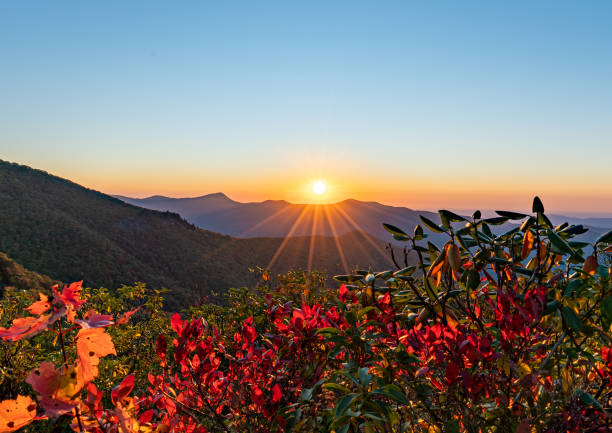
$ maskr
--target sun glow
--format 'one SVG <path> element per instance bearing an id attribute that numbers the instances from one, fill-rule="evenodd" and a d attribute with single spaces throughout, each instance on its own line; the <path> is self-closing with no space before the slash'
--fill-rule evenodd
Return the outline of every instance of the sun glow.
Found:
<path id="1" fill-rule="evenodd" d="M 315 194 L 320 195 L 324 194 L 325 193 L 327 188 L 325 183 L 322 181 L 318 181 L 314 182 L 312 189 Z"/>

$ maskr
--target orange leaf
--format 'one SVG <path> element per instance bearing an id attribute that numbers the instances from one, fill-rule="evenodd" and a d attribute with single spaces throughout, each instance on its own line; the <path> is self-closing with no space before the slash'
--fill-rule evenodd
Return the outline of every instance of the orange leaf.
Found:
<path id="1" fill-rule="evenodd" d="M 20 395 L 14 400 L 5 400 L 0 403 L 0 433 L 10 432 L 17 430 L 33 421 L 36 416 L 36 403 L 29 397 Z"/>
<path id="2" fill-rule="evenodd" d="M 136 309 L 129 311 L 125 313 L 117 320 L 116 324 L 118 325 L 127 324 L 132 315 L 136 313 L 141 307 L 137 307 Z"/>
<path id="3" fill-rule="evenodd" d="M 33 303 L 33 304 L 26 308 L 30 313 L 34 314 L 39 316 L 50 308 L 51 304 L 48 297 L 42 293 L 39 292 L 39 296 L 40 300 Z"/>
<path id="4" fill-rule="evenodd" d="M 521 260 L 522 260 L 526 259 L 533 248 L 535 240 L 535 237 L 533 233 L 529 230 L 527 230 L 524 235 L 521 253 Z"/>
<path id="5" fill-rule="evenodd" d="M 56 369 L 53 363 L 49 362 L 44 362 L 36 369 L 32 370 L 26 380 L 40 396 L 39 401 L 47 416 L 56 417 L 69 411 L 76 407 L 77 403 L 71 400 L 77 396 L 85 385 L 81 365 L 78 360 L 74 364 L 64 368 L 61 371 Z"/>
<path id="6" fill-rule="evenodd" d="M 593 275 L 594 275 L 597 270 L 598 266 L 598 261 L 596 256 L 595 255 L 591 255 L 586 258 L 586 259 L 583 264 L 583 266 L 582 270 L 587 273 Z"/>
<path id="7" fill-rule="evenodd" d="M 37 318 L 32 316 L 14 319 L 10 328 L 6 328 L 0 327 L 0 339 L 11 341 L 16 341 L 29 336 L 33 336 L 45 330 L 49 326 L 51 315 L 45 315 Z"/>
<path id="8" fill-rule="evenodd" d="M 459 248 L 456 244 L 450 244 L 446 252 L 449 264 L 453 271 L 458 272 L 461 268 L 461 256 Z"/>
<path id="9" fill-rule="evenodd" d="M 97 374 L 97 368 L 93 368 L 99 364 L 99 358 L 111 354 L 116 354 L 115 348 L 110 335 L 105 333 L 104 328 L 94 328 L 90 329 L 83 329 L 79 331 L 76 337 L 77 352 L 82 369 L 83 378 L 85 382 L 91 381 Z"/>

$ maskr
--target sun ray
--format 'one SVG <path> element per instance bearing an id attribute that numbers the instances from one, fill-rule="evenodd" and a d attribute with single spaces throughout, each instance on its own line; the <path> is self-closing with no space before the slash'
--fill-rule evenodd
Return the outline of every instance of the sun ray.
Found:
<path id="1" fill-rule="evenodd" d="M 275 262 L 278 258 L 292 235 L 299 226 L 303 218 L 306 214 L 307 210 L 311 209 L 311 205 L 305 205 L 303 209 L 298 217 L 293 224 L 288 233 L 284 237 L 282 242 L 277 250 L 266 267 L 266 269 L 270 269 Z"/>
<path id="2" fill-rule="evenodd" d="M 340 256 L 343 268 L 346 274 L 350 273 L 344 253 L 340 244 L 339 238 L 333 222 L 329 214 L 328 205 L 323 208 L 327 220 L 330 226 L 333 236 L 336 247 Z"/>
<path id="3" fill-rule="evenodd" d="M 361 230 L 357 230 L 357 235 L 355 236 L 356 244 L 358 247 L 362 255 L 367 259 L 367 263 L 374 263 L 374 258 L 369 250 L 364 246 L 359 237 L 359 234 L 363 235 L 363 232 Z M 338 218 L 344 218 L 342 214 L 340 214 L 336 208 L 332 207 L 331 209 L 331 213 L 336 213 L 338 214 Z M 333 218 L 336 215 L 332 215 Z M 349 224 L 350 226 L 350 221 Z"/>
<path id="4" fill-rule="evenodd" d="M 250 228 L 238 235 L 237 237 L 242 237 L 256 229 L 271 221 L 273 219 L 288 211 L 288 210 L 292 208 L 292 205 L 288 205 L 283 208 L 268 216 Z"/>
<path id="5" fill-rule="evenodd" d="M 336 210 L 354 227 L 358 230 L 375 249 L 381 254 L 390 265 L 394 265 L 393 262 L 386 251 L 372 239 L 370 235 L 364 231 L 362 231 L 358 225 L 342 208 L 337 205 L 333 205 Z"/>
<path id="6" fill-rule="evenodd" d="M 312 225 L 311 236 L 309 248 L 308 261 L 307 266 L 307 270 L 310 271 L 312 270 L 312 263 L 314 255 L 315 243 L 317 232 L 316 233 L 320 209 L 320 205 L 315 205 Z"/>

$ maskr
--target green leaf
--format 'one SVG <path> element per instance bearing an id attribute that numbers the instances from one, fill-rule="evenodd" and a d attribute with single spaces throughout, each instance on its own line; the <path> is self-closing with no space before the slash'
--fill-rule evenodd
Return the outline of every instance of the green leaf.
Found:
<path id="1" fill-rule="evenodd" d="M 546 307 L 544 313 L 544 315 L 547 315 L 552 313 L 556 311 L 558 308 L 560 304 L 558 300 L 553 300 L 548 302 L 547 301 Z"/>
<path id="2" fill-rule="evenodd" d="M 560 231 L 563 233 L 575 235 L 586 233 L 589 229 L 584 227 L 583 225 L 572 225 Z"/>
<path id="3" fill-rule="evenodd" d="M 477 210 L 473 213 L 472 217 L 475 221 L 476 220 L 480 219 L 482 215 L 480 214 L 482 213 L 478 210 Z"/>
<path id="4" fill-rule="evenodd" d="M 422 239 L 424 234 L 423 229 L 420 225 L 416 225 L 414 231 L 414 236 L 415 240 L 419 240 Z"/>
<path id="5" fill-rule="evenodd" d="M 375 274 L 375 278 L 386 280 L 393 275 L 393 271 L 392 270 L 388 270 L 386 271 L 382 271 Z"/>
<path id="6" fill-rule="evenodd" d="M 390 384 L 371 392 L 377 394 L 383 395 L 401 404 L 408 405 L 412 404 L 410 401 L 397 385 Z"/>
<path id="7" fill-rule="evenodd" d="M 547 235 L 553 246 L 557 248 L 560 252 L 571 255 L 576 254 L 566 241 L 561 238 L 558 234 L 551 230 L 548 230 Z"/>
<path id="8" fill-rule="evenodd" d="M 409 235 L 399 228 L 393 225 L 389 224 L 383 223 L 383 227 L 389 232 L 394 235 L 402 236 L 405 237 L 409 237 L 407 236 Z"/>
<path id="9" fill-rule="evenodd" d="M 316 332 L 317 334 L 332 335 L 342 335 L 343 333 L 342 331 L 336 328 L 332 327 L 325 327 L 327 328 L 322 328 L 317 330 Z"/>
<path id="10" fill-rule="evenodd" d="M 553 224 L 552 223 L 544 213 L 538 213 L 537 215 L 537 219 L 538 223 L 541 227 L 552 228 L 553 226 Z"/>
<path id="11" fill-rule="evenodd" d="M 576 331 L 580 331 L 583 327 L 582 323 L 580 319 L 573 310 L 563 305 L 561 312 L 563 319 L 568 326 Z"/>
<path id="12" fill-rule="evenodd" d="M 521 226 L 520 229 L 521 232 L 526 232 L 527 229 L 533 225 L 536 221 L 537 220 L 533 217 L 530 217 L 524 221 Z"/>
<path id="13" fill-rule="evenodd" d="M 601 309 L 602 315 L 606 322 L 606 329 L 609 328 L 611 322 L 612 324 L 612 296 L 609 296 L 603 300 Z"/>
<path id="14" fill-rule="evenodd" d="M 360 319 L 366 314 L 376 309 L 374 306 L 368 306 L 361 309 L 357 312 L 357 318 Z"/>
<path id="15" fill-rule="evenodd" d="M 603 234 L 599 237 L 597 239 L 595 242 L 596 244 L 601 243 L 612 243 L 612 230 L 608 232 Z"/>
<path id="16" fill-rule="evenodd" d="M 514 268 L 515 272 L 519 274 L 529 276 L 533 275 L 534 271 L 522 267 L 518 267 L 518 266 Z"/>
<path id="17" fill-rule="evenodd" d="M 360 281 L 362 277 L 363 276 L 354 274 L 355 275 L 339 275 L 332 277 L 337 281 L 343 283 L 352 283 Z"/>
<path id="18" fill-rule="evenodd" d="M 584 391 L 580 391 L 580 398 L 583 403 L 599 408 L 601 408 L 602 407 L 600 403 L 590 394 Z"/>
<path id="19" fill-rule="evenodd" d="M 491 239 L 493 239 L 494 236 L 490 228 L 487 224 L 483 222 L 482 225 L 482 231 L 485 235 Z"/>
<path id="20" fill-rule="evenodd" d="M 372 374 L 369 374 L 369 368 L 367 367 L 362 367 L 361 369 L 360 367 L 358 374 L 360 383 L 364 386 L 368 386 L 372 378 Z"/>
<path id="21" fill-rule="evenodd" d="M 483 221 L 488 224 L 493 225 L 500 225 L 508 221 L 508 218 L 504 217 L 495 217 L 491 218 L 488 218 L 484 220 Z"/>
<path id="22" fill-rule="evenodd" d="M 444 432 L 447 433 L 460 433 L 460 430 L 459 423 L 456 419 L 452 419 L 446 423 Z"/>
<path id="23" fill-rule="evenodd" d="M 430 230 L 439 233 L 441 233 L 445 231 L 439 226 L 435 223 L 429 219 L 421 215 L 419 215 L 419 217 L 425 226 L 430 229 Z"/>
<path id="24" fill-rule="evenodd" d="M 416 266 L 412 265 L 414 266 L 409 266 L 401 269 L 395 272 L 394 275 L 395 276 L 408 276 L 413 274 L 416 269 Z"/>
<path id="25" fill-rule="evenodd" d="M 301 399 L 304 401 L 309 401 L 312 399 L 313 389 L 311 388 L 304 388 L 301 393 Z"/>
<path id="26" fill-rule="evenodd" d="M 508 211 L 502 211 L 496 210 L 495 212 L 499 215 L 508 219 L 513 220 L 519 220 L 527 217 L 528 215 L 521 213 L 514 212 Z"/>
<path id="27" fill-rule="evenodd" d="M 358 395 L 358 394 L 353 393 L 344 396 L 340 400 L 336 401 L 335 406 L 335 413 L 336 417 L 338 417 L 342 416 L 354 400 Z"/>
<path id="28" fill-rule="evenodd" d="M 535 213 L 543 213 L 544 211 L 544 207 L 542 202 L 538 196 L 534 197 L 532 207 L 532 211 Z"/>
<path id="29" fill-rule="evenodd" d="M 564 291 L 564 296 L 569 297 L 571 297 L 576 290 L 580 289 L 584 285 L 584 281 L 580 279 L 573 279 L 568 282 L 568 283 Z"/>
<path id="30" fill-rule="evenodd" d="M 350 389 L 342 385 L 335 383 L 331 382 L 323 385 L 323 388 L 337 392 L 344 394 L 346 394 L 350 393 Z"/>
<path id="31" fill-rule="evenodd" d="M 469 269 L 468 273 L 467 282 L 467 288 L 470 290 L 474 290 L 479 286 L 480 282 L 480 277 L 479 272 L 473 269 Z"/>
<path id="32" fill-rule="evenodd" d="M 447 210 L 440 210 L 438 211 L 440 215 L 440 216 L 444 215 L 444 217 L 448 220 L 452 222 L 458 222 L 465 221 L 467 220 L 463 217 L 457 214 Z"/>
<path id="33" fill-rule="evenodd" d="M 337 430 L 337 433 L 347 433 L 350 426 L 350 424 L 345 424 L 343 427 Z"/>
<path id="34" fill-rule="evenodd" d="M 357 317 L 354 311 L 352 310 L 348 311 L 347 310 L 344 314 L 345 320 L 352 326 L 354 326 L 355 325 L 357 321 Z M 327 329 L 329 328 L 325 328 L 323 329 Z M 334 329 L 336 328 L 331 328 Z"/>

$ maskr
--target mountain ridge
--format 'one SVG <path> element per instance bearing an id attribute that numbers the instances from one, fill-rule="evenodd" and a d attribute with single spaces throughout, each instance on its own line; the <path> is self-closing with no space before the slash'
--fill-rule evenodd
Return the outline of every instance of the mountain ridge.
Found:
<path id="1" fill-rule="evenodd" d="M 291 237 L 308 235 L 337 236 L 357 229 L 379 239 L 387 239 L 388 235 L 382 226 L 383 222 L 395 225 L 406 230 L 411 230 L 416 225 L 421 223 L 418 215 L 423 215 L 434 221 L 440 221 L 437 213 L 413 209 L 408 207 L 387 205 L 373 201 L 362 201 L 350 198 L 338 202 L 326 204 L 303 204 L 269 200 L 258 202 L 238 202 L 223 194 L 227 199 L 233 201 L 231 206 L 219 207 L 206 195 L 200 196 L 198 202 L 189 202 L 190 198 L 169 198 L 153 200 L 122 197 L 126 202 L 147 208 L 176 212 L 188 221 L 201 228 L 238 237 L 285 236 Z M 549 216 L 555 225 L 566 221 L 575 224 L 583 224 L 591 230 L 583 237 L 588 241 L 593 240 L 600 234 L 612 228 L 612 218 L 579 218 L 553 214 Z M 512 228 L 513 222 L 492 229 L 501 233 Z M 444 235 L 430 233 L 430 239 L 435 242 L 445 241 Z"/>
<path id="2" fill-rule="evenodd" d="M 111 288 L 141 280 L 154 287 L 170 289 L 171 308 L 182 306 L 197 293 L 220 292 L 229 288 L 254 284 L 258 278 L 248 270 L 254 266 L 271 267 L 273 272 L 285 272 L 292 268 L 317 269 L 332 275 L 346 272 L 355 266 L 372 266 L 385 269 L 390 267 L 384 242 L 357 232 L 336 238 L 318 236 L 287 239 L 280 237 L 257 237 L 241 239 L 199 228 L 183 219 L 178 213 L 145 209 L 40 170 L 0 160 L 0 249 L 26 268 L 61 281 L 85 280 L 86 284 Z M 368 244 L 369 257 L 359 253 Z"/>

